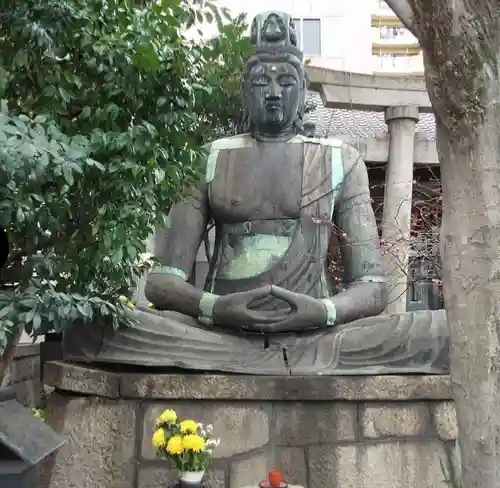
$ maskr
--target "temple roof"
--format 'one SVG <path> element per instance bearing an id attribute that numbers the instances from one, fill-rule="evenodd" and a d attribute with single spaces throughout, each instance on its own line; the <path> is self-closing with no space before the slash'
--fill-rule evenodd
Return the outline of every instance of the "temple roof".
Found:
<path id="1" fill-rule="evenodd" d="M 336 109 L 325 108 L 319 94 L 315 92 L 309 92 L 308 97 L 315 103 L 316 109 L 306 115 L 306 120 L 313 122 L 316 126 L 316 136 L 347 136 L 362 139 L 374 137 L 378 134 L 387 132 L 387 126 L 384 120 L 384 112 L 369 112 L 356 110 Z M 433 114 L 421 114 L 417 126 L 417 137 L 424 139 L 435 140 L 435 120 Z"/>

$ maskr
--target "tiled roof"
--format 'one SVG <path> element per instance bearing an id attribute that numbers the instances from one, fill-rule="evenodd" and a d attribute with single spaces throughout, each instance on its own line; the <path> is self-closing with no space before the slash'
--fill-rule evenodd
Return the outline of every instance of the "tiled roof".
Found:
<path id="1" fill-rule="evenodd" d="M 356 110 L 338 109 L 325 108 L 319 94 L 315 92 L 309 92 L 308 97 L 316 104 L 316 109 L 306 115 L 306 120 L 315 124 L 316 128 L 316 135 L 321 136 L 348 136 L 352 138 L 359 139 L 371 138 L 382 132 L 387 132 L 387 126 L 384 120 L 384 112 L 368 112 Z M 420 114 L 420 118 L 417 127 L 417 137 L 433 140 L 435 139 L 435 120 L 433 114 Z"/>

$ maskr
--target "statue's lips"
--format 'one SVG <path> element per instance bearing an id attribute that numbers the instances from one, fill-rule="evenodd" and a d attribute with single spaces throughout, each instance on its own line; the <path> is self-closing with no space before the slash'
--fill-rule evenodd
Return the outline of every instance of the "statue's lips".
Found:
<path id="1" fill-rule="evenodd" d="M 265 105 L 266 110 L 270 111 L 274 111 L 281 110 L 282 108 L 281 104 L 274 103 L 270 103 Z"/>

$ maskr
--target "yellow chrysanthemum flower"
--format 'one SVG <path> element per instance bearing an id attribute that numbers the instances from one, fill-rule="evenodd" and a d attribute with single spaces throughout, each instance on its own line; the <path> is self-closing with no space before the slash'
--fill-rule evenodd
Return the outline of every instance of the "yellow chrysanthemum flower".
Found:
<path id="1" fill-rule="evenodd" d="M 186 434 L 196 434 L 198 431 L 198 424 L 196 421 L 192 420 L 185 420 L 180 423 L 180 429 L 181 433 Z"/>
<path id="2" fill-rule="evenodd" d="M 157 420 L 157 424 L 166 423 L 172 423 L 176 421 L 178 417 L 177 418 L 177 414 L 174 410 L 170 409 L 165 409 L 160 415 Z"/>
<path id="3" fill-rule="evenodd" d="M 152 438 L 152 445 L 157 449 L 164 447 L 166 443 L 166 441 L 164 429 L 160 428 L 155 431 Z"/>
<path id="4" fill-rule="evenodd" d="M 125 304 L 128 302 L 128 298 L 126 296 L 122 295 L 121 294 L 118 298 L 119 301 Z"/>
<path id="5" fill-rule="evenodd" d="M 153 308 L 154 307 L 153 303 L 148 303 L 148 308 Z"/>
<path id="6" fill-rule="evenodd" d="M 167 444 L 167 452 L 172 455 L 177 455 L 183 453 L 184 450 L 183 439 L 181 436 L 177 435 L 170 438 Z"/>
<path id="7" fill-rule="evenodd" d="M 183 446 L 185 450 L 195 452 L 200 452 L 204 450 L 205 446 L 205 440 L 201 436 L 197 435 L 190 435 L 183 436 Z"/>

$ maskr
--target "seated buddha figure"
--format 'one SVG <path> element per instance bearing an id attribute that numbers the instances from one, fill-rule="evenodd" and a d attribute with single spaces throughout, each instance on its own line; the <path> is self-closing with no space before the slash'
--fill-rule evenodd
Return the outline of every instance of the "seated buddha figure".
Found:
<path id="1" fill-rule="evenodd" d="M 336 139 L 302 136 L 306 83 L 305 68 L 291 17 L 277 11 L 256 16 L 250 33 L 256 53 L 246 62 L 242 84 L 248 133 L 214 141 L 210 147 L 203 181 L 193 196 L 172 206 L 165 229 L 156 235 L 158 266 L 148 277 L 144 293 L 155 308 L 133 310 L 135 325 L 112 332 L 98 324 L 73 329 L 64 336 L 64 356 L 67 360 L 218 372 L 278 375 L 420 373 L 446 373 L 448 368 L 448 333 L 444 311 L 423 311 L 394 315 L 383 315 L 388 299 L 386 280 L 370 193 L 366 166 L 356 149 Z M 189 283 L 197 252 L 211 221 L 217 231 L 205 286 L 201 290 Z M 341 251 L 344 287 L 338 291 L 328 270 L 328 251 L 332 238 L 338 239 Z"/>

